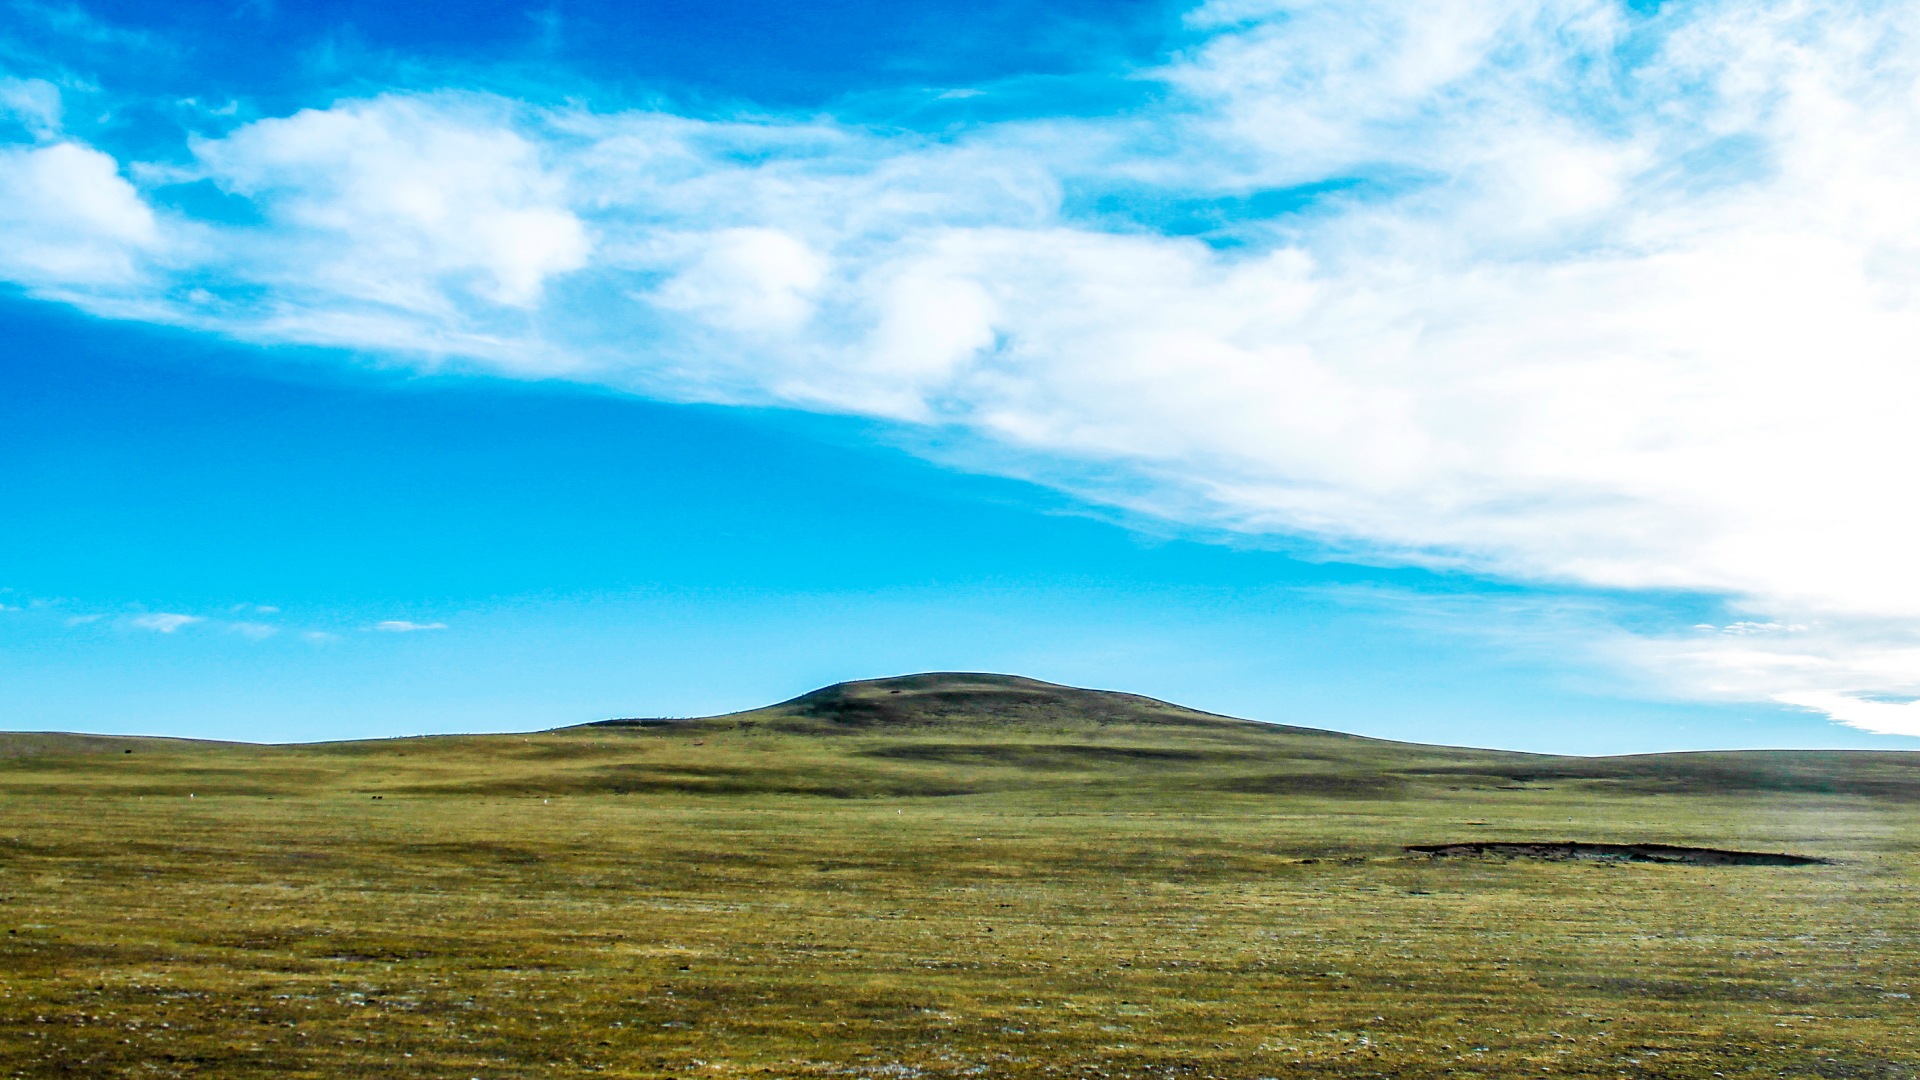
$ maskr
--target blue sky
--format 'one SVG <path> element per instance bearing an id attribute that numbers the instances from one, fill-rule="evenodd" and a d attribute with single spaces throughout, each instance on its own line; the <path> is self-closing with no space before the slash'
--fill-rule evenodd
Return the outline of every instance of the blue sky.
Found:
<path id="1" fill-rule="evenodd" d="M 1920 584 L 1906 568 L 1915 521 L 1897 492 L 1913 450 L 1919 226 L 1897 179 L 1920 163 L 1913 16 L 1894 6 L 1845 4 L 1820 21 L 1768 4 L 1242 2 L 1101 4 L 1016 0 L 986 5 L 14 4 L 0 32 L 0 486 L 0 725 L 282 740 L 512 728 L 751 707 L 835 680 L 931 669 L 996 670 L 1149 694 L 1237 715 L 1429 741 L 1588 753 L 1736 746 L 1920 746 Z"/>

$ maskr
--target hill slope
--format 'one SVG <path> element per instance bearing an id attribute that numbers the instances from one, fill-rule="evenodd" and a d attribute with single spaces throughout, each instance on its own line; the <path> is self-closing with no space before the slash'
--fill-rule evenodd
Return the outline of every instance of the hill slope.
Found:
<path id="1" fill-rule="evenodd" d="M 1630 793 L 1780 793 L 1920 800 L 1920 753 L 1838 751 L 1743 751 L 1580 758 L 1403 743 L 1219 716 L 1132 694 L 1081 689 L 1012 676 L 976 673 L 928 673 L 835 684 L 765 708 L 715 717 L 619 719 L 530 734 L 432 737 L 280 746 L 36 733 L 0 734 L 0 790 L 118 790 L 131 793 L 458 793 L 516 795 L 680 793 L 733 796 L 772 794 L 860 797 L 947 796 L 1018 790 L 1102 793 L 1206 792 L 1395 800 L 1451 791 L 1542 789 Z"/>

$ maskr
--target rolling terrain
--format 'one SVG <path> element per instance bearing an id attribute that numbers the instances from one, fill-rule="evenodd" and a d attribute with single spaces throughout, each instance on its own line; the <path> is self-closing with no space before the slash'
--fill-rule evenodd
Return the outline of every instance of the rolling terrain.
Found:
<path id="1" fill-rule="evenodd" d="M 701 719 L 626 719 L 538 733 L 279 746 L 48 734 L 0 734 L 0 1076 L 522 1077 L 545 1076 L 1179 1077 L 1396 1076 L 1911 1076 L 1920 1065 L 1920 754 L 1753 751 L 1579 759 L 1397 743 L 1216 716 L 1138 697 L 988 675 L 937 674 L 842 684 L 756 711 Z M 1531 845 L 1556 852 L 1699 847 L 1824 859 L 1809 866 L 1698 865 L 1610 858 L 1429 857 L 1408 845 Z"/>

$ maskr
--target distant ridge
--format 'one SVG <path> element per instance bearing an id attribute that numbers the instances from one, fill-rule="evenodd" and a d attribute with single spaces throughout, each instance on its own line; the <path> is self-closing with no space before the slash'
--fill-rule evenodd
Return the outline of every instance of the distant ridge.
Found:
<path id="1" fill-rule="evenodd" d="M 1064 772 L 1103 773 L 1116 783 L 1174 785 L 1243 793 L 1405 797 L 1421 792 L 1476 790 L 1520 791 L 1565 786 L 1662 794 L 1725 794 L 1759 791 L 1920 801 L 1920 753 L 1889 751 L 1717 751 L 1590 757 L 1500 751 L 1386 740 L 1318 728 L 1248 720 L 1210 713 L 1131 693 L 1077 688 L 1014 675 L 978 672 L 930 672 L 832 684 L 765 707 L 712 717 L 608 720 L 574 729 L 650 729 L 697 738 L 733 733 L 799 736 L 795 749 L 826 735 L 862 744 L 819 753 L 849 755 L 837 775 L 847 777 L 881 762 L 975 769 L 959 786 L 974 790 L 1002 783 L 1054 783 Z"/>
<path id="2" fill-rule="evenodd" d="M 977 672 L 932 672 L 837 683 L 764 707 L 719 716 L 606 720 L 544 731 L 271 745 L 52 733 L 0 733 L 0 790 L 122 790 L 189 794 L 354 790 L 385 795 L 463 792 L 488 795 L 681 793 L 722 796 L 797 795 L 849 798 L 965 795 L 998 792 L 1212 793 L 1219 796 L 1380 800 L 1469 797 L 1507 800 L 1553 790 L 1575 799 L 1615 794 L 1724 796 L 1752 793 L 1920 803 L 1920 753 L 1888 751 L 1736 751 L 1576 757 L 1402 742 L 1218 715 L 1135 694 L 1077 688 L 1019 676 Z M 1652 842 L 1656 836 L 1557 839 Z"/>

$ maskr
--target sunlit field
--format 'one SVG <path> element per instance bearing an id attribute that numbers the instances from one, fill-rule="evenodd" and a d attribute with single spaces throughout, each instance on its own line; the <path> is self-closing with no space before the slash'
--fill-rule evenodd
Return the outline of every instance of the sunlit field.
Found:
<path id="1" fill-rule="evenodd" d="M 843 1076 L 850 1077 L 1727 1076 L 1906 1077 L 1920 1063 L 1920 762 L 1900 754 L 1760 753 L 1572 759 L 1434 748 L 1250 724 L 1130 698 L 995 678 L 921 677 L 833 689 L 755 714 L 513 735 L 274 747 L 51 736 L 0 736 L 0 1075 L 28 1077 L 258 1077 Z M 1795 868 L 1425 857 L 1402 846 L 1458 840 L 1572 840 L 1716 846 L 1827 857 L 1831 864 Z"/>

